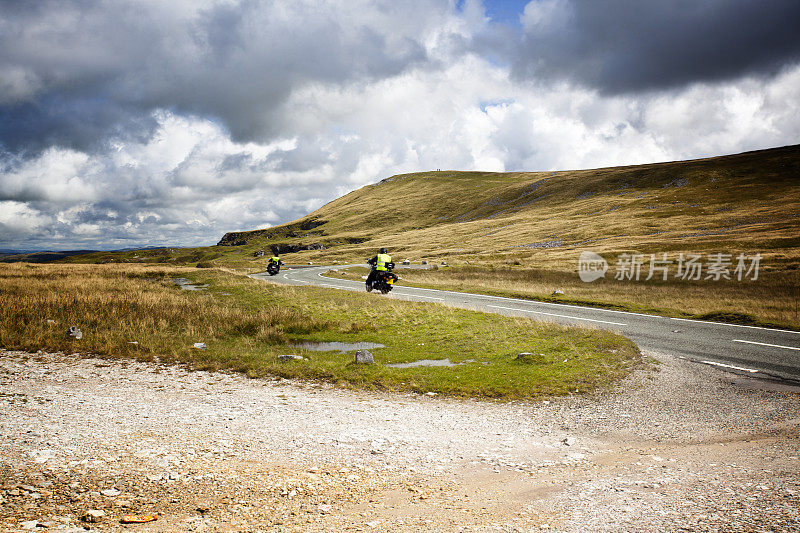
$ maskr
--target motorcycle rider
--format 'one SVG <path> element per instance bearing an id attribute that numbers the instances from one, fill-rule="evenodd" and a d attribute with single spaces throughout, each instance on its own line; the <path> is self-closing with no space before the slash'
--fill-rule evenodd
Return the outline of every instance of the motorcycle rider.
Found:
<path id="1" fill-rule="evenodd" d="M 277 266 L 279 266 L 283 264 L 283 263 L 279 258 L 277 254 L 274 254 L 269 260 L 267 265 L 268 267 L 273 263 Z"/>
<path id="2" fill-rule="evenodd" d="M 370 287 L 375 280 L 378 272 L 384 272 L 388 270 L 386 264 L 391 262 L 391 256 L 387 252 L 387 248 L 382 247 L 374 257 L 368 260 L 368 264 L 373 265 L 366 282 Z"/>

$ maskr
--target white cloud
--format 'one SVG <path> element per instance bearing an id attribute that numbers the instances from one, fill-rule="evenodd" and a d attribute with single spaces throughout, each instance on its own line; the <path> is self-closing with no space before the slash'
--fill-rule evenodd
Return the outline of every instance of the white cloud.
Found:
<path id="1" fill-rule="evenodd" d="M 70 150 L 50 148 L 35 159 L 25 161 L 16 168 L 3 172 L 0 182 L 0 196 L 61 203 L 98 199 L 98 193 L 93 179 L 99 170 L 94 161 L 86 154 Z"/>
<path id="2" fill-rule="evenodd" d="M 113 129 L 88 128 L 101 142 L 0 152 L 0 228 L 3 246 L 64 248 L 146 245 L 204 245 L 214 243 L 226 231 L 253 229 L 292 220 L 353 189 L 397 173 L 436 169 L 489 170 L 545 170 L 594 167 L 709 156 L 793 143 L 800 137 L 800 66 L 788 67 L 777 77 L 746 77 L 728 82 L 692 83 L 678 89 L 610 95 L 567 81 L 518 79 L 507 65 L 481 53 L 469 41 L 491 28 L 477 0 L 458 12 L 451 1 L 419 0 L 407 3 L 339 2 L 153 2 L 139 2 L 142 18 L 125 18 L 113 29 L 103 25 L 120 7 L 100 3 L 93 12 L 79 12 L 74 5 L 39 15 L 38 26 L 6 29 L 21 38 L 17 49 L 0 54 L 0 87 L 9 86 L 8 99 L 29 101 L 66 86 L 83 87 L 90 99 L 109 98 L 148 132 L 133 135 L 110 113 Z M 571 23 L 567 0 L 546 0 L 529 4 L 523 16 L 524 31 L 543 32 L 548 25 Z M 55 120 L 43 132 L 64 126 Z"/>
<path id="3" fill-rule="evenodd" d="M 32 208 L 27 203 L 11 201 L 0 201 L 0 243 L 12 247 L 16 247 L 25 242 L 28 237 L 32 235 L 37 235 L 43 231 L 48 225 L 52 224 L 52 218 L 45 215 Z"/>

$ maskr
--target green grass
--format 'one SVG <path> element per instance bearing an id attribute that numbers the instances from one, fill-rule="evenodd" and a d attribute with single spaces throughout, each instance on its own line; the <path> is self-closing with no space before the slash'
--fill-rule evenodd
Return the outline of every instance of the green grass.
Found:
<path id="1" fill-rule="evenodd" d="M 129 266 L 37 265 L 0 265 L 0 348 L 30 350 L 45 349 L 186 364 L 197 369 L 241 371 L 252 377 L 272 376 L 325 381 L 348 387 L 401 391 L 432 392 L 453 396 L 507 399 L 531 398 L 594 390 L 617 382 L 642 361 L 637 348 L 630 341 L 611 333 L 588 329 L 559 327 L 523 319 L 386 299 L 379 296 L 315 288 L 279 286 L 213 269 L 191 270 L 162 267 Z M 372 350 L 378 365 L 355 365 L 352 354 L 304 351 L 291 346 L 300 341 L 363 341 L 383 343 L 385 348 Z M 389 368 L 386 363 L 443 358 L 456 362 L 475 361 L 454 367 Z M 170 279 L 181 276 L 210 286 L 203 292 L 181 291 Z M 85 333 L 82 340 L 67 339 L 65 329 L 75 324 Z M 305 356 L 303 361 L 280 362 L 276 356 L 287 352 Z M 205 342 L 207 350 L 192 348 L 194 342 Z M 529 358 L 516 359 L 520 351 L 534 354 Z"/>

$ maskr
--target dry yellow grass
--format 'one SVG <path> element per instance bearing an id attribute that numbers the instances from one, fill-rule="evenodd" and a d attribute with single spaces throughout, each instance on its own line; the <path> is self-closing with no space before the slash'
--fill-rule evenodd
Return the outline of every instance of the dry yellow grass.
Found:
<path id="1" fill-rule="evenodd" d="M 256 339 L 265 342 L 286 342 L 286 330 L 322 328 L 324 324 L 291 308 L 275 305 L 252 311 L 233 306 L 220 305 L 211 294 L 190 294 L 176 290 L 171 279 L 184 275 L 187 271 L 178 268 L 136 265 L 121 267 L 117 265 L 53 265 L 9 264 L 0 268 L 0 345 L 35 351 L 43 347 L 70 351 L 78 347 L 83 351 L 150 359 L 154 356 L 164 360 L 192 358 L 200 353 L 191 349 L 194 341 L 247 332 Z M 66 336 L 66 329 L 72 325 L 78 325 L 86 337 L 78 344 Z"/>

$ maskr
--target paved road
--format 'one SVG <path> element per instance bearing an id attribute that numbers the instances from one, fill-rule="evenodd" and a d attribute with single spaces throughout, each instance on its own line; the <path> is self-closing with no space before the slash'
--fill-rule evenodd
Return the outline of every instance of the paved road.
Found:
<path id="1" fill-rule="evenodd" d="M 732 371 L 793 382 L 800 384 L 800 332 L 655 316 L 628 312 L 447 291 L 397 286 L 388 296 L 375 294 L 376 298 L 384 297 L 407 300 L 431 302 L 511 316 L 521 316 L 569 325 L 591 326 L 620 332 L 632 340 L 643 350 L 651 350 L 725 368 Z M 264 273 L 251 276 L 290 285 L 313 285 L 343 290 L 364 291 L 363 282 L 322 277 L 332 266 L 283 269 L 277 276 L 271 277 Z"/>

